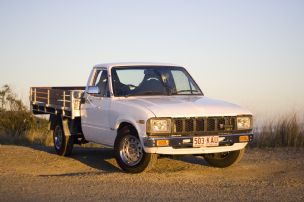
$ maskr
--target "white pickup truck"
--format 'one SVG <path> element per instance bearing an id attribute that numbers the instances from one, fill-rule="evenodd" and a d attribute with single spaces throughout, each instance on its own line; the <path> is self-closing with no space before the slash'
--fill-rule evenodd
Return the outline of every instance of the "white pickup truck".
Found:
<path id="1" fill-rule="evenodd" d="M 94 66 L 88 79 L 87 87 L 31 87 L 30 99 L 31 103 L 31 108 L 34 114 L 50 114 L 50 128 L 53 132 L 54 147 L 57 154 L 66 156 L 71 154 L 74 144 L 80 144 L 91 142 L 114 148 L 116 161 L 122 169 L 127 172 L 136 173 L 149 170 L 156 162 L 158 155 L 192 155 L 203 156 L 211 166 L 220 167 L 227 167 L 239 161 L 243 155 L 245 146 L 253 139 L 252 126 L 252 115 L 249 111 L 234 104 L 208 98 L 204 96 L 201 90 L 185 68 L 177 65 L 169 64 L 141 63 L 119 63 L 115 64 L 102 64 Z"/>

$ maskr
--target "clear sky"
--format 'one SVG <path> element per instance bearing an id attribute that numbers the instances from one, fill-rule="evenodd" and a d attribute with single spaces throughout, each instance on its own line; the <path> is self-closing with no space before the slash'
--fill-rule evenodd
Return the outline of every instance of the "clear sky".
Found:
<path id="1" fill-rule="evenodd" d="M 30 1 L 0 0 L 0 85 L 8 84 L 12 85 L 19 95 L 27 99 L 30 86 L 84 85 L 92 66 L 99 63 L 110 62 L 135 61 L 168 62 L 184 65 L 193 76 L 204 92 L 206 96 L 230 101 L 248 108 L 258 116 L 274 116 L 292 111 L 299 111 L 304 112 L 304 1 L 286 0 L 256 0 L 246 1 L 224 0 L 220 1 L 214 0 L 189 0 L 117 1 L 113 0 L 109 1 L 44 0 Z"/>

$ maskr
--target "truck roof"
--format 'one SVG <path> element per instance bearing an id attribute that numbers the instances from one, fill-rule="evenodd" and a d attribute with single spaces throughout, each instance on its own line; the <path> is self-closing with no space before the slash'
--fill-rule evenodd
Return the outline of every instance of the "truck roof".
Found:
<path id="1" fill-rule="evenodd" d="M 122 62 L 118 63 L 110 63 L 98 64 L 93 67 L 96 68 L 102 68 L 100 67 L 110 69 L 113 67 L 122 66 L 120 67 L 127 66 L 157 66 L 155 67 L 160 66 L 162 67 L 167 66 L 181 66 L 179 65 L 168 63 L 161 63 L 145 62 Z"/>

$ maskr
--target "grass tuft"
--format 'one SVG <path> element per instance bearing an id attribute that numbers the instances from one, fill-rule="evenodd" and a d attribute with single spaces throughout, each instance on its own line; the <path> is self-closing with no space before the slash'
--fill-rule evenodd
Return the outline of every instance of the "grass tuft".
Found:
<path id="1" fill-rule="evenodd" d="M 304 129 L 303 125 L 300 121 L 296 113 L 292 113 L 294 114 L 286 115 L 277 119 L 264 124 L 262 126 L 255 129 L 255 133 L 254 142 L 250 146 L 257 147 L 304 147 Z"/>

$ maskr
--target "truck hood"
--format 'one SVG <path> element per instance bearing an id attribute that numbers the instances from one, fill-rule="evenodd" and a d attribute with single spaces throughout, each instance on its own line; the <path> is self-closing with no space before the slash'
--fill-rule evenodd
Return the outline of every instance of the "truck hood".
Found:
<path id="1" fill-rule="evenodd" d="M 136 104 L 146 108 L 152 112 L 156 117 L 187 117 L 210 116 L 233 116 L 240 115 L 251 114 L 249 111 L 237 105 L 222 101 L 208 98 L 204 96 L 163 96 L 161 97 L 146 97 L 126 98 L 125 101 L 131 104 Z"/>

